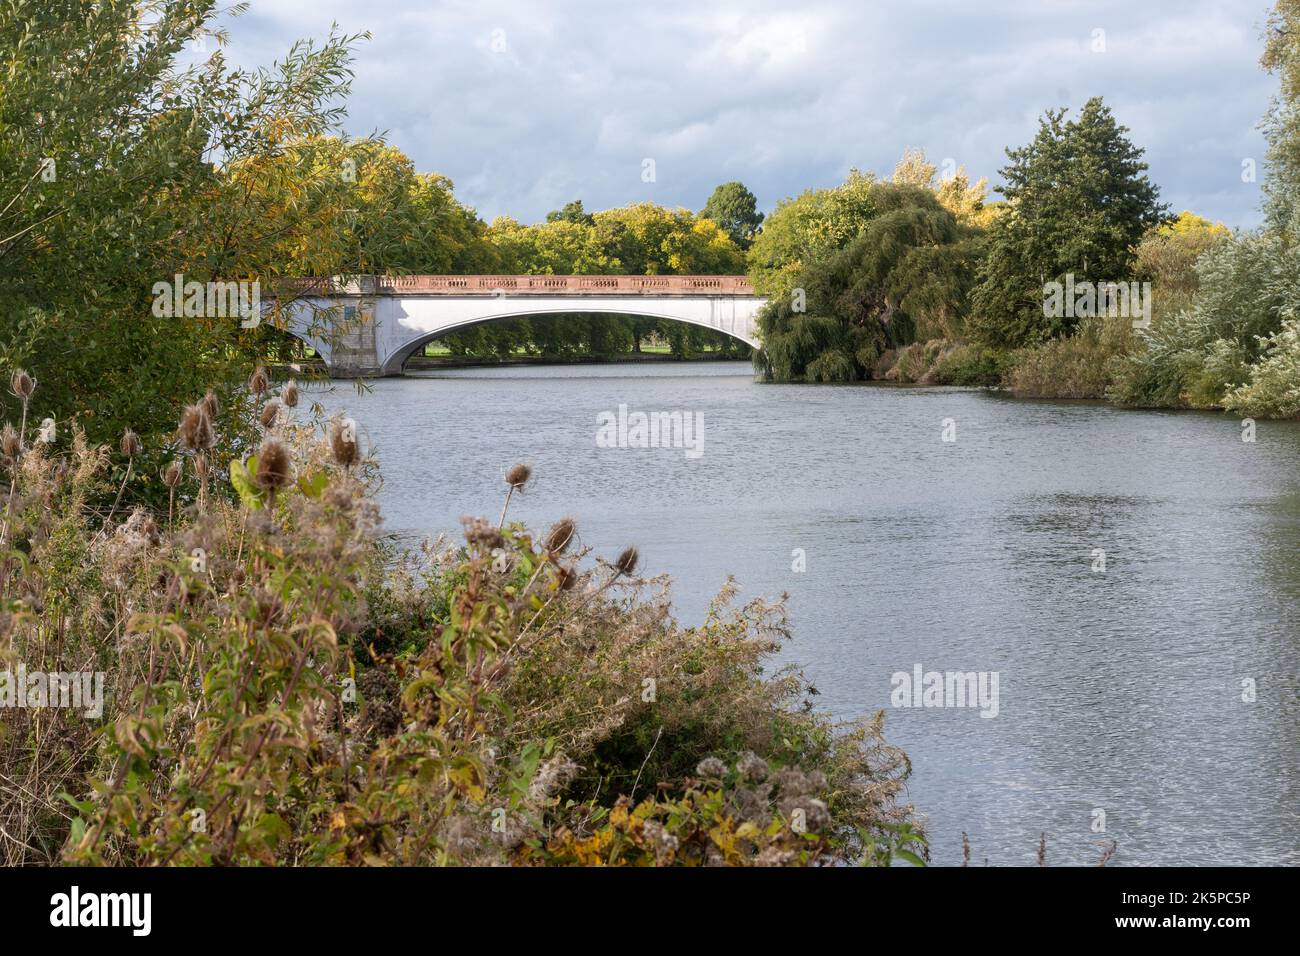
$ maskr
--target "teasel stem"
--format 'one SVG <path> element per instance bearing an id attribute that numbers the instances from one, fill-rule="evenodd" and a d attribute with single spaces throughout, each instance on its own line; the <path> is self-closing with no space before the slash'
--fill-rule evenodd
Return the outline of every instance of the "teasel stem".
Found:
<path id="1" fill-rule="evenodd" d="M 128 466 L 115 500 L 105 521 L 106 527 L 112 519 L 121 501 L 126 486 L 132 476 L 133 466 L 133 459 L 128 459 Z"/>
<path id="2" fill-rule="evenodd" d="M 505 519 L 512 496 L 516 489 L 522 489 L 531 477 L 531 469 L 527 464 L 519 463 L 510 468 L 505 477 L 506 482 L 508 486 L 508 490 L 499 522 L 498 528 L 504 527 Z"/>
<path id="3" fill-rule="evenodd" d="M 141 446 L 139 438 L 130 428 L 123 433 L 119 448 L 128 461 L 128 466 L 113 505 L 105 522 L 106 527 L 112 519 L 121 501 L 123 494 L 132 474 L 134 458 L 141 452 Z"/>

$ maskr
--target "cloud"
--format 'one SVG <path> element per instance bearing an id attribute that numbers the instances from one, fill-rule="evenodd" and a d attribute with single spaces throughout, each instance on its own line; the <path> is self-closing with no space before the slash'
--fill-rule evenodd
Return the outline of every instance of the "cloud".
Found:
<path id="1" fill-rule="evenodd" d="M 1261 0 L 1171 0 L 1151 3 L 1002 0 L 867 4 L 860 0 L 724 4 L 664 0 L 651 4 L 614 4 L 581 0 L 528 4 L 490 0 L 434 4 L 412 0 L 364 4 L 334 0 L 253 0 L 252 12 L 231 22 L 231 59 L 249 66 L 270 63 L 296 38 L 325 36 L 333 21 L 349 33 L 368 29 L 374 37 L 359 47 L 347 129 L 353 135 L 380 129 L 424 171 L 440 171 L 456 181 L 458 195 L 488 218 L 505 213 L 532 222 L 575 197 L 598 209 L 646 199 L 699 209 L 717 183 L 738 178 L 755 191 L 763 208 L 807 188 L 835 184 L 854 166 L 887 175 L 906 145 L 921 146 L 936 164 L 948 157 L 996 184 L 1005 149 L 1031 139 L 1043 110 L 1102 95 L 1142 147 L 1166 202 L 1241 227 L 1259 222 L 1259 184 L 1241 183 L 1241 160 L 1265 154 L 1258 123 L 1277 84 L 1257 67 L 1262 26 L 1269 4 Z M 642 161 L 655 159 L 656 181 L 642 182 Z"/>

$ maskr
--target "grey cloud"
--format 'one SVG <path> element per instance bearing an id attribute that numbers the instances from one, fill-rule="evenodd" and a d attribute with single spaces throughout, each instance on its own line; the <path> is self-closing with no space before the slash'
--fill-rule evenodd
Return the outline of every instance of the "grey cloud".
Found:
<path id="1" fill-rule="evenodd" d="M 357 135 L 379 128 L 423 170 L 443 172 L 456 182 L 458 195 L 488 218 L 504 213 L 531 222 L 574 197 L 597 209 L 644 199 L 699 209 L 716 183 L 739 178 L 754 190 L 765 208 L 804 189 L 838 183 L 851 166 L 887 175 L 906 145 L 922 146 L 936 163 L 947 156 L 996 184 L 1005 149 L 1028 141 L 1046 107 L 1079 107 L 1089 95 L 1102 94 L 1142 147 L 1166 201 L 1239 227 L 1258 223 L 1259 186 L 1239 181 L 1242 158 L 1262 159 L 1265 147 L 1257 126 L 1276 84 L 1257 67 L 1265 0 L 1173 0 L 1135 4 L 1132 0 L 875 3 L 843 2 L 716 4 L 675 0 L 635 4 L 562 0 L 552 3 L 254 0 L 251 13 L 231 22 L 232 60 L 267 64 L 299 36 L 323 36 L 335 20 L 346 31 L 370 30 L 374 38 L 359 48 L 347 130 Z M 655 158 L 657 182 L 641 182 L 641 160 Z M 1106 52 L 1092 52 L 1093 29 L 1105 30 Z"/>

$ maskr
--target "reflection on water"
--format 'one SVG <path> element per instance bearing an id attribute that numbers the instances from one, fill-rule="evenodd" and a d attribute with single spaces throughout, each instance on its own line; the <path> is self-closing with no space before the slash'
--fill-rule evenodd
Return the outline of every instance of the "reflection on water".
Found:
<path id="1" fill-rule="evenodd" d="M 339 382 L 318 396 L 327 409 L 349 409 L 377 449 L 385 480 L 381 499 L 389 531 L 412 538 L 458 529 L 460 516 L 499 510 L 504 469 L 517 459 L 532 463 L 537 478 L 511 514 L 536 526 L 575 514 L 585 543 L 608 556 L 628 542 L 640 546 L 648 573 L 670 572 L 680 618 L 693 623 L 730 573 L 749 595 L 789 593 L 796 636 L 787 656 L 806 665 L 825 706 L 846 719 L 889 706 L 891 674 L 914 669 L 999 672 L 1001 712 L 991 721 L 972 709 L 888 709 L 887 732 L 915 761 L 910 798 L 929 818 L 935 862 L 959 861 L 961 830 L 969 833 L 976 862 L 1033 863 L 1040 830 L 1047 832 L 1050 863 L 1092 863 L 1102 836 L 1090 831 L 1094 808 L 1106 810 L 1106 837 L 1120 842 L 1115 864 L 1300 863 L 1300 693 L 1300 423 L 1259 423 L 1256 444 L 1242 443 L 1239 422 L 1219 415 L 1121 411 L 1097 404 L 1030 402 L 959 389 L 759 386 L 743 362 L 461 370 L 377 382 L 366 397 Z M 679 449 L 597 448 L 597 415 L 622 405 L 647 411 L 703 412 L 704 454 L 690 459 Z M 1243 703 L 1241 680 L 1257 681 L 1257 701 Z M 807 571 L 792 572 L 792 551 L 805 549 Z M 956 421 L 956 442 L 940 441 L 946 418 Z M 1104 550 L 1105 573 L 1092 570 Z"/>

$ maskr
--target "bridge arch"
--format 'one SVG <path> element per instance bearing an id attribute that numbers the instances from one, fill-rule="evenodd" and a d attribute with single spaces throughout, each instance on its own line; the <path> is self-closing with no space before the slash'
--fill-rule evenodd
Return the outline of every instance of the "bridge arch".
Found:
<path id="1" fill-rule="evenodd" d="M 666 309 L 620 307 L 616 308 L 594 309 L 579 301 L 563 308 L 558 307 L 523 311 L 512 309 L 479 317 L 473 317 L 423 335 L 400 347 L 384 360 L 381 371 L 386 376 L 400 375 L 408 361 L 426 345 L 449 334 L 500 321 L 564 315 L 622 315 L 673 321 L 719 332 L 756 349 L 759 344 L 754 340 L 727 328 L 721 328 L 706 321 L 673 314 Z"/>

